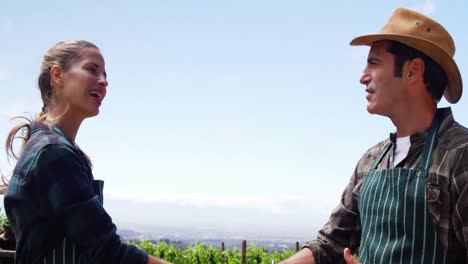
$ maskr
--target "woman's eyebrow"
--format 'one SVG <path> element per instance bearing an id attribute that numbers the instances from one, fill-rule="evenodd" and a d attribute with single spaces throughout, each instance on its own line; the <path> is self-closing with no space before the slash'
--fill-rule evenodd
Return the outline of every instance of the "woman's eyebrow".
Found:
<path id="1" fill-rule="evenodd" d="M 94 62 L 92 62 L 92 65 L 96 67 L 97 69 L 101 68 L 100 65 Z M 106 78 L 107 78 L 107 74 L 105 70 L 103 73 Z"/>

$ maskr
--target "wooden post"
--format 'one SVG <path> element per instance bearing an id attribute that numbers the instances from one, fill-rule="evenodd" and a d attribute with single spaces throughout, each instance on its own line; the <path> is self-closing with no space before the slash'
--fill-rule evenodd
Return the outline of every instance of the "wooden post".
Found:
<path id="1" fill-rule="evenodd" d="M 242 241 L 241 256 L 241 264 L 246 264 L 246 240 L 244 240 Z"/>
<path id="2" fill-rule="evenodd" d="M 296 242 L 296 252 L 300 251 L 299 250 L 299 242 Z"/>
<path id="3" fill-rule="evenodd" d="M 227 257 L 224 253 L 225 247 L 225 246 L 224 242 L 221 242 L 221 263 L 223 264 L 227 263 L 228 258 Z"/>

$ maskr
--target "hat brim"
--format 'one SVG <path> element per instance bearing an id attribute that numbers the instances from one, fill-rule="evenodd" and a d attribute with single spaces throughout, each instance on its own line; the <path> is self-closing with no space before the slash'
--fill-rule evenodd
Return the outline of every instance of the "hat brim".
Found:
<path id="1" fill-rule="evenodd" d="M 425 39 L 419 38 L 412 36 L 397 34 L 372 34 L 360 36 L 353 39 L 349 44 L 353 46 L 366 45 L 371 45 L 373 42 L 383 40 L 391 40 L 399 42 L 414 48 L 422 52 L 431 58 L 441 66 L 445 73 L 448 79 L 448 83 L 444 93 L 445 99 L 450 103 L 455 104 L 460 100 L 462 93 L 462 80 L 461 75 L 457 66 L 451 55 L 450 55 L 437 45 Z"/>

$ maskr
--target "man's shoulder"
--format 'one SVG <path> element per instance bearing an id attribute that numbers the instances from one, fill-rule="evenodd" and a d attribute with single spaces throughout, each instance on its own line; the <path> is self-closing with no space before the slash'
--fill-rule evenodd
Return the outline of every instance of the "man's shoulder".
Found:
<path id="1" fill-rule="evenodd" d="M 386 145 L 390 143 L 390 139 L 388 138 L 385 139 L 381 141 L 369 148 L 368 148 L 361 159 L 366 158 L 374 160 L 381 154 L 384 149 Z"/>
<path id="2" fill-rule="evenodd" d="M 360 173 L 358 172 L 366 173 L 371 167 L 374 163 L 375 161 L 384 150 L 385 146 L 389 144 L 391 139 L 387 138 L 367 149 L 367 150 L 362 156 L 357 165 L 357 172 Z"/>
<path id="3" fill-rule="evenodd" d="M 455 121 L 454 121 L 451 125 L 445 132 L 441 134 L 440 138 L 438 140 L 438 146 L 447 150 L 462 148 L 467 148 L 468 146 L 468 128 L 467 128 Z"/>

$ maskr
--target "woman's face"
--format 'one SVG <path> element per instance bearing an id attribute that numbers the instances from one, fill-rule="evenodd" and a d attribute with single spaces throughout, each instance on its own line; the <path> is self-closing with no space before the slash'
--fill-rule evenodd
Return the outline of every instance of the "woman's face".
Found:
<path id="1" fill-rule="evenodd" d="M 99 108 L 106 94 L 106 88 L 108 84 L 106 77 L 105 64 L 104 59 L 99 50 L 95 48 L 86 48 L 80 52 L 80 56 L 74 59 L 68 69 L 63 72 L 62 80 L 63 80 L 61 89 L 57 99 L 63 102 L 65 107 L 64 108 L 66 112 L 78 118 L 85 118 L 95 116 L 99 113 Z"/>

